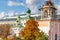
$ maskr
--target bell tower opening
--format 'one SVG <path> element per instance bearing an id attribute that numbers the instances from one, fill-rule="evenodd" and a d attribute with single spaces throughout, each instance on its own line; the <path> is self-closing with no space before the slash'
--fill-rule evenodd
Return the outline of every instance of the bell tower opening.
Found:
<path id="1" fill-rule="evenodd" d="M 41 20 L 56 20 L 56 13 L 57 15 L 56 10 L 57 10 L 51 1 L 52 0 L 46 0 L 42 7 L 40 8 L 41 14 Z"/>

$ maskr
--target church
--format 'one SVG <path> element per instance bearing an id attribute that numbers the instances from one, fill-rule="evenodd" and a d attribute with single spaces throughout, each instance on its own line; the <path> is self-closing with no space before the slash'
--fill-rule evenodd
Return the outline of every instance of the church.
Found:
<path id="1" fill-rule="evenodd" d="M 33 15 L 30 14 L 31 13 L 31 10 L 28 9 L 28 11 L 26 12 L 26 16 L 23 15 L 23 16 L 21 16 L 20 15 L 18 17 L 15 16 L 15 17 L 5 18 L 5 19 L 2 19 L 0 20 L 0 26 L 1 24 L 10 24 L 10 25 L 15 25 L 17 23 L 19 25 L 18 27 L 17 26 L 11 27 L 11 32 L 12 32 L 12 29 L 17 34 L 19 33 L 17 31 L 20 30 L 21 27 L 19 27 L 19 26 L 24 26 L 26 21 L 30 19 L 30 17 L 33 17 L 38 22 L 39 26 L 38 28 L 42 31 L 49 36 L 49 40 L 60 40 L 60 15 L 57 15 L 57 9 L 54 4 L 51 2 L 51 0 L 46 0 L 45 3 L 41 6 L 41 8 L 39 9 L 40 13 L 37 15 L 37 14 Z M 21 24 L 18 23 L 18 20 Z M 23 17 L 24 16 L 24 17 Z M 16 19 L 17 19 L 17 20 Z M 17 32 L 17 33 L 16 32 Z"/>
<path id="2" fill-rule="evenodd" d="M 46 0 L 45 2 L 39 10 L 41 11 L 41 18 L 39 22 L 38 20 L 39 25 L 39 29 L 44 32 L 49 36 L 49 40 L 60 40 L 60 22 L 57 18 L 57 14 L 56 10 L 57 10 L 53 3 L 52 4 L 51 0 Z"/>

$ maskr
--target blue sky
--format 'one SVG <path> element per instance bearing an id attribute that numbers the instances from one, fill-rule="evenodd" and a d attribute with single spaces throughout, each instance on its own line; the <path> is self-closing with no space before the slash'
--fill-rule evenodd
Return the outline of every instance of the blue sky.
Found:
<path id="1" fill-rule="evenodd" d="M 4 17 L 8 15 L 9 16 L 11 16 L 19 14 L 24 14 L 29 6 L 30 10 L 31 8 L 32 13 L 38 13 L 39 11 L 38 10 L 43 3 L 44 5 L 45 0 L 0 0 L 0 18 Z M 60 10 L 60 0 L 52 0 L 52 1 L 56 6 L 59 12 Z"/>

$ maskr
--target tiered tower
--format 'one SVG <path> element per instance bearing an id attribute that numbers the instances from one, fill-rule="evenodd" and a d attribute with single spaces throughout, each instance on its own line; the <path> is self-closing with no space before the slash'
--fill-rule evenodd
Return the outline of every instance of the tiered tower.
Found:
<path id="1" fill-rule="evenodd" d="M 57 20 L 57 15 L 55 14 L 57 14 L 56 10 L 57 10 L 54 5 L 51 1 L 52 0 L 46 0 L 45 2 L 40 9 L 41 13 L 41 19 L 42 20 L 38 21 L 40 30 L 44 32 L 49 36 L 49 40 L 60 40 L 60 29 L 59 31 L 60 27 L 60 21 Z"/>
<path id="2" fill-rule="evenodd" d="M 51 1 L 52 0 L 46 0 L 46 1 L 43 6 L 42 6 L 40 10 L 41 10 L 41 20 L 55 20 L 56 18 L 56 10 L 57 10 Z"/>
<path id="3" fill-rule="evenodd" d="M 19 28 L 23 27 L 21 23 L 21 19 L 19 15 L 18 16 L 16 22 L 17 27 L 21 27 Z"/>
<path id="4" fill-rule="evenodd" d="M 26 15 L 27 20 L 29 20 L 31 18 L 30 13 L 31 15 L 31 10 L 28 8 L 26 12 L 27 17 Z"/>

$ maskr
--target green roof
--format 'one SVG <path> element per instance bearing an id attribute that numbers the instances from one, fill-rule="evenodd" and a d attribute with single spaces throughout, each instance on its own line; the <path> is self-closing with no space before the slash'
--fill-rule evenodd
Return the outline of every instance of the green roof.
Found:
<path id="1" fill-rule="evenodd" d="M 31 13 L 31 10 L 28 8 L 26 12 L 27 13 Z"/>

